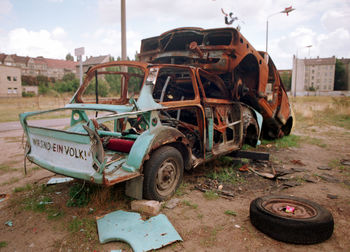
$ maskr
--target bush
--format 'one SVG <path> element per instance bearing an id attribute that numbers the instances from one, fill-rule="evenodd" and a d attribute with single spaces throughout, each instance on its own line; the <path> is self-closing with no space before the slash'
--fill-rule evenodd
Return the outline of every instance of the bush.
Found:
<path id="1" fill-rule="evenodd" d="M 35 93 L 31 92 L 27 92 L 23 91 L 22 93 L 22 97 L 34 97 L 35 95 Z"/>

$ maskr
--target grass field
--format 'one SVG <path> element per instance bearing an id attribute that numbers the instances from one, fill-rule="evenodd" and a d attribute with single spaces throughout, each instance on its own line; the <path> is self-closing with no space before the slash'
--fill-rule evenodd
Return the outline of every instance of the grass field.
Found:
<path id="1" fill-rule="evenodd" d="M 57 108 L 62 107 L 69 102 L 71 96 L 61 97 L 47 97 L 40 96 L 36 97 L 16 98 L 0 98 L 0 122 L 17 121 L 20 113 L 31 111 L 44 110 Z"/>

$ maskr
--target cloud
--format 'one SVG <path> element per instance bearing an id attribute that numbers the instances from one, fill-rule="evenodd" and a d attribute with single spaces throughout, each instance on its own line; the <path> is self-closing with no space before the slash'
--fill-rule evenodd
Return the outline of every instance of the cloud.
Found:
<path id="1" fill-rule="evenodd" d="M 40 56 L 56 58 L 64 58 L 69 51 L 65 45 L 63 40 L 59 39 L 66 32 L 61 28 L 55 28 L 52 32 L 45 30 L 34 31 L 28 30 L 24 28 L 16 28 L 7 33 L 6 37 L 0 41 L 0 47 L 7 53 L 15 53 L 22 56 L 28 56 L 35 57 Z"/>
<path id="2" fill-rule="evenodd" d="M 121 56 L 121 35 L 118 29 L 103 27 L 92 33 L 87 33 L 83 35 L 83 39 L 82 43 L 85 47 L 86 56 L 90 56 L 103 55 L 109 54 L 115 57 Z M 127 54 L 129 58 L 134 59 L 135 53 L 137 51 L 139 52 L 142 36 L 138 33 L 129 29 L 126 34 L 128 43 L 127 46 Z"/>
<path id="3" fill-rule="evenodd" d="M 0 18 L 1 20 L 1 16 L 10 14 L 11 10 L 12 12 L 12 7 L 13 7 L 10 1 L 8 0 L 0 0 Z"/>

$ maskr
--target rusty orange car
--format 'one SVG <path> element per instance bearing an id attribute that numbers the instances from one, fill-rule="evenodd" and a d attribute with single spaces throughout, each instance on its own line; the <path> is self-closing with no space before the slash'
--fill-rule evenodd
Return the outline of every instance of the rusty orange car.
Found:
<path id="1" fill-rule="evenodd" d="M 159 36 L 143 39 L 141 43 L 141 48 L 138 60 L 150 63 L 162 63 L 188 65 L 198 67 L 208 72 L 215 74 L 221 78 L 233 99 L 249 105 L 263 115 L 263 122 L 262 137 L 269 139 L 277 138 L 290 134 L 293 123 L 293 118 L 291 108 L 286 91 L 278 72 L 272 60 L 266 52 L 257 51 L 237 29 L 230 28 L 205 29 L 191 27 L 187 28 L 180 28 L 168 31 Z"/>

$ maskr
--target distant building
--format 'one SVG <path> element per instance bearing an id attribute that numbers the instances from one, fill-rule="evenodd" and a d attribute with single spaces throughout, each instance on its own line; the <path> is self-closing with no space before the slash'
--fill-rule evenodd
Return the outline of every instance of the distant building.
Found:
<path id="1" fill-rule="evenodd" d="M 21 75 L 26 76 L 31 76 L 35 77 L 41 75 L 49 77 L 49 78 L 62 79 L 65 74 L 70 73 L 76 73 L 76 66 L 77 62 L 64 60 L 52 59 L 45 58 L 40 56 L 35 58 L 19 56 L 15 54 L 10 55 L 4 54 L 0 54 L 0 65 L 15 66 L 21 69 Z"/>
<path id="2" fill-rule="evenodd" d="M 344 80 L 347 85 L 345 86 L 347 86 L 347 90 L 350 90 L 350 59 L 348 58 L 340 58 L 342 59 L 338 59 L 344 64 L 345 72 Z"/>
<path id="3" fill-rule="evenodd" d="M 0 65 L 0 97 L 20 97 L 22 96 L 21 77 L 21 72 L 20 68 L 12 66 L 6 65 Z"/>
<path id="4" fill-rule="evenodd" d="M 91 56 L 90 57 L 86 57 L 86 59 L 83 63 L 83 74 L 86 73 L 89 68 L 100 64 L 109 62 L 111 57 L 110 55 L 102 55 L 104 56 L 99 56 L 95 57 Z M 79 77 L 79 64 L 77 64 L 76 67 L 76 75 L 78 79 Z"/>
<path id="5" fill-rule="evenodd" d="M 292 94 L 295 96 L 301 96 L 306 95 L 308 91 L 325 92 L 334 91 L 334 85 L 335 67 L 336 59 L 334 56 L 330 58 L 319 58 L 319 57 L 312 59 L 297 59 L 294 55 L 293 60 L 292 87 Z"/>
<path id="6" fill-rule="evenodd" d="M 76 66 L 78 63 L 74 61 L 61 60 L 44 58 L 45 63 L 46 61 L 47 67 L 47 75 L 49 78 L 62 79 L 65 74 L 72 73 L 76 74 Z"/>

